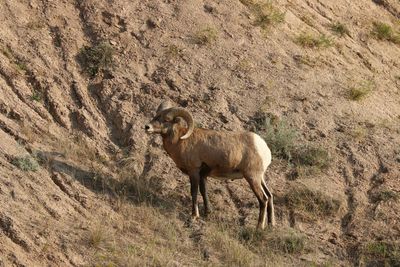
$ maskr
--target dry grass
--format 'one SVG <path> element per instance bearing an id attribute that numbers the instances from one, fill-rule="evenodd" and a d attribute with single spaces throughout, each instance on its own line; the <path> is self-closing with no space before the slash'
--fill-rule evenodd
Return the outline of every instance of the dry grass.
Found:
<path id="1" fill-rule="evenodd" d="M 307 250 L 307 240 L 305 236 L 297 232 L 293 229 L 289 228 L 277 228 L 272 231 L 258 231 L 253 228 L 245 228 L 240 231 L 240 240 L 249 248 L 258 254 L 262 255 L 266 253 L 266 250 L 272 251 L 278 254 L 300 254 L 306 250 Z"/>
<path id="2" fill-rule="evenodd" d="M 285 196 L 285 202 L 288 208 L 298 214 L 314 219 L 328 217 L 333 215 L 339 210 L 340 206 L 340 201 L 329 196 L 319 191 L 316 191 L 301 185 L 296 185 L 291 188 Z"/>
<path id="3" fill-rule="evenodd" d="M 360 265 L 362 266 L 366 265 L 367 266 L 399 266 L 400 262 L 400 243 L 394 243 L 382 241 L 375 241 L 369 242 L 364 244 L 361 248 L 360 255 Z"/>
<path id="4" fill-rule="evenodd" d="M 195 43 L 199 45 L 209 45 L 213 43 L 217 40 L 218 36 L 218 32 L 217 29 L 214 28 L 209 26 L 196 32 L 193 37 L 194 44 Z"/>
<path id="5" fill-rule="evenodd" d="M 304 145 L 297 149 L 294 153 L 292 162 L 296 165 L 300 165 L 305 166 L 314 167 L 321 170 L 323 169 L 327 169 L 330 165 L 331 159 L 328 151 L 324 148 L 313 145 Z"/>
<path id="6" fill-rule="evenodd" d="M 302 64 L 302 65 L 306 65 L 311 67 L 315 67 L 317 65 L 319 58 L 313 58 L 308 55 L 296 55 L 293 57 L 296 62 Z"/>
<path id="7" fill-rule="evenodd" d="M 219 260 L 228 266 L 253 266 L 261 264 L 261 259 L 255 254 L 249 250 L 234 237 L 230 236 L 228 232 L 215 229 L 209 228 L 206 234 L 206 240 L 207 247 L 211 248 L 216 255 Z"/>
<path id="8" fill-rule="evenodd" d="M 300 33 L 296 38 L 294 42 L 303 47 L 310 48 L 325 48 L 329 47 L 333 45 L 333 40 L 325 35 L 322 34 L 317 36 L 313 35 L 309 33 Z"/>
<path id="9" fill-rule="evenodd" d="M 89 231 L 89 239 L 88 246 L 92 249 L 93 253 L 88 266 L 160 266 L 201 265 L 203 261 L 198 249 L 194 247 L 192 241 L 188 238 L 189 234 L 181 221 L 176 216 L 177 213 L 166 213 L 147 204 L 136 206 L 129 202 L 124 202 L 119 213 L 123 217 L 107 220 L 101 222 L 103 226 Z M 116 229 L 111 232 L 107 233 L 105 229 Z"/>
<path id="10" fill-rule="evenodd" d="M 365 139 L 368 135 L 368 130 L 366 128 L 359 125 L 356 126 L 350 129 L 349 130 L 348 132 L 350 136 L 351 136 L 356 140 L 361 141 Z"/>
<path id="11" fill-rule="evenodd" d="M 364 99 L 374 90 L 375 86 L 376 85 L 372 82 L 374 81 L 367 80 L 360 83 L 357 86 L 350 88 L 348 95 L 349 95 L 349 99 L 353 100 L 354 101 L 359 101 Z"/>
<path id="12" fill-rule="evenodd" d="M 371 198 L 373 202 L 386 202 L 392 200 L 396 201 L 400 199 L 400 193 L 394 191 L 389 189 L 382 189 L 378 191 L 373 193 Z"/>
<path id="13" fill-rule="evenodd" d="M 98 224 L 90 228 L 87 234 L 86 239 L 87 244 L 91 247 L 97 249 L 108 249 L 111 245 L 111 243 L 114 237 L 109 228 L 108 228 L 100 222 Z"/>
<path id="14" fill-rule="evenodd" d="M 93 144 L 89 143 L 88 139 L 82 132 L 77 132 L 72 134 L 67 138 L 56 138 L 50 141 L 49 141 L 57 152 L 61 153 L 65 158 L 73 160 L 84 164 L 90 167 L 94 163 L 98 163 L 103 164 L 107 163 L 107 159 L 103 156 L 99 154 L 97 150 Z"/>

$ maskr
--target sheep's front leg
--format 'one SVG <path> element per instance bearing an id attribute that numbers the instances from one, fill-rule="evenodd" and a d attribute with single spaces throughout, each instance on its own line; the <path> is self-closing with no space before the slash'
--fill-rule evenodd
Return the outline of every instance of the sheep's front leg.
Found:
<path id="1" fill-rule="evenodd" d="M 191 174 L 190 177 L 191 190 L 192 202 L 192 220 L 199 218 L 199 212 L 197 198 L 199 186 L 200 178 L 199 174 Z"/>

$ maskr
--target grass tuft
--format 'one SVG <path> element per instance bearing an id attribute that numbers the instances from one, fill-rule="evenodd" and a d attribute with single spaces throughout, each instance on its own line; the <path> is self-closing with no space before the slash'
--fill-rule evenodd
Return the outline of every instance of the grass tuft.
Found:
<path id="1" fill-rule="evenodd" d="M 346 25 L 342 23 L 338 22 L 337 22 L 330 24 L 330 30 L 336 34 L 337 35 L 341 37 L 346 36 L 344 35 L 349 35 L 349 31 Z"/>
<path id="2" fill-rule="evenodd" d="M 373 82 L 371 81 L 365 81 L 361 83 L 358 86 L 350 88 L 349 93 L 349 98 L 354 101 L 359 101 L 367 97 L 373 90 L 375 86 Z"/>
<path id="3" fill-rule="evenodd" d="M 259 27 L 265 32 L 272 26 L 276 25 L 285 21 L 285 13 L 279 10 L 271 1 L 255 0 L 240 0 L 241 3 L 247 7 L 248 7 L 251 12 L 255 17 L 253 24 L 254 26 Z"/>
<path id="4" fill-rule="evenodd" d="M 193 37 L 194 42 L 199 45 L 208 45 L 213 43 L 217 40 L 218 36 L 218 30 L 212 27 L 207 27 L 203 29 L 202 29 L 195 33 L 195 34 Z"/>
<path id="5" fill-rule="evenodd" d="M 325 35 L 324 34 L 318 35 L 320 36 L 315 36 L 309 33 L 302 33 L 296 37 L 295 42 L 296 43 L 304 47 L 311 48 L 325 48 L 329 47 L 333 45 L 333 40 Z"/>
<path id="6" fill-rule="evenodd" d="M 34 172 L 38 170 L 39 166 L 37 160 L 30 155 L 26 155 L 26 156 L 15 157 L 12 161 L 12 164 L 24 171 L 32 171 Z"/>
<path id="7" fill-rule="evenodd" d="M 32 94 L 31 99 L 34 101 L 40 102 L 43 98 L 43 96 L 41 92 L 39 91 L 34 90 Z"/>
<path id="8" fill-rule="evenodd" d="M 391 26 L 385 23 L 381 22 L 374 22 L 373 24 L 373 28 L 371 33 L 376 39 L 381 40 L 385 40 L 396 44 L 400 44 L 400 33 L 394 31 Z"/>

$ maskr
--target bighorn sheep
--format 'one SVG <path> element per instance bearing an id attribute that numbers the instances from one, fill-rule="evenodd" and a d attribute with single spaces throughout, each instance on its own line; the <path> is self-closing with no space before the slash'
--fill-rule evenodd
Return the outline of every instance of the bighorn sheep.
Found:
<path id="1" fill-rule="evenodd" d="M 170 102 L 165 101 L 158 108 L 155 116 L 145 127 L 146 132 L 150 134 L 161 134 L 164 148 L 180 170 L 190 177 L 192 204 L 192 220 L 199 217 L 197 198 L 199 187 L 203 198 L 205 215 L 211 211 L 206 190 L 206 181 L 208 176 L 221 179 L 239 179 L 244 177 L 259 201 L 259 215 L 257 228 L 265 229 L 265 212 L 267 211 L 268 224 L 275 225 L 274 213 L 273 196 L 264 180 L 264 174 L 271 161 L 271 152 L 264 140 L 257 134 L 250 132 L 238 132 L 218 131 L 194 127 L 193 117 L 188 111 L 182 108 L 172 107 Z"/>

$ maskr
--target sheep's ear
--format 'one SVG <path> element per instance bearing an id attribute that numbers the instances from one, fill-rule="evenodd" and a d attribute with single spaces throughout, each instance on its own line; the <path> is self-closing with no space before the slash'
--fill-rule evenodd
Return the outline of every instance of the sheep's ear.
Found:
<path id="1" fill-rule="evenodd" d="M 175 117 L 174 119 L 174 123 L 176 123 L 180 124 L 185 120 L 181 117 Z"/>

